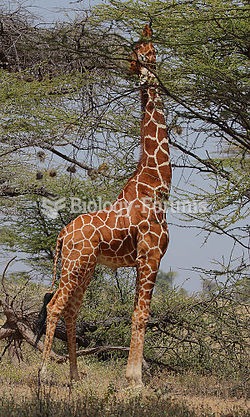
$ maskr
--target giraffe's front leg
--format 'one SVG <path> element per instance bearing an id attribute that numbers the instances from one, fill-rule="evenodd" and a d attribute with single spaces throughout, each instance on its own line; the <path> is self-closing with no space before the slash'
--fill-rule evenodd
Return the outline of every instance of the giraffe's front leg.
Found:
<path id="1" fill-rule="evenodd" d="M 129 385 L 135 387 L 143 386 L 142 379 L 142 368 L 143 352 L 145 332 L 150 310 L 150 304 L 155 281 L 160 261 L 160 250 L 149 250 L 147 253 L 143 254 L 138 257 L 138 263 L 137 286 L 134 310 L 132 317 L 132 330 L 130 348 L 126 372 L 126 377 Z"/>
<path id="2" fill-rule="evenodd" d="M 149 313 L 149 309 L 142 311 L 141 312 L 138 306 L 134 311 L 132 318 L 132 329 L 130 347 L 128 360 L 127 365 L 126 373 L 126 377 L 129 386 L 134 387 L 143 387 L 142 376 L 142 367 L 143 351 L 144 341 L 147 319 Z"/>

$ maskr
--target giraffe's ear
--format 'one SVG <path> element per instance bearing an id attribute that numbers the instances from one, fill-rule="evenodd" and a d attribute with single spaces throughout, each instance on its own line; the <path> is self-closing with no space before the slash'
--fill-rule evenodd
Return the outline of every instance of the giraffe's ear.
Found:
<path id="1" fill-rule="evenodd" d="M 148 38 L 151 39 L 153 33 L 152 30 L 151 26 L 148 24 L 146 24 L 143 30 L 142 35 L 144 38 Z"/>
<path id="2" fill-rule="evenodd" d="M 139 75 L 140 72 L 139 67 L 138 57 L 137 52 L 134 51 L 131 56 L 130 67 L 130 72 L 131 74 L 135 74 Z"/>

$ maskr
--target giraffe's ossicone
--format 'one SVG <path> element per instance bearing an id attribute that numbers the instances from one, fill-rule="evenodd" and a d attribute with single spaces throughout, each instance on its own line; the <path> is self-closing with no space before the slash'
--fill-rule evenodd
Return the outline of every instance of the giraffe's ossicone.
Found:
<path id="1" fill-rule="evenodd" d="M 152 32 L 150 26 L 146 25 L 143 31 L 142 39 L 138 42 L 132 55 L 130 72 L 137 74 L 140 78 L 140 85 L 142 108 L 141 133 L 141 155 L 136 171 L 128 181 L 115 202 L 108 208 L 92 213 L 80 215 L 64 228 L 58 236 L 55 260 L 55 270 L 58 257 L 61 256 L 61 275 L 59 287 L 47 306 L 47 316 L 46 333 L 41 371 L 44 371 L 51 349 L 56 325 L 60 316 L 64 317 L 67 333 L 71 379 L 79 379 L 76 356 L 76 320 L 84 293 L 90 281 L 97 263 L 106 265 L 114 269 L 121 267 L 137 267 L 136 291 L 132 324 L 131 341 L 126 374 L 127 379 L 130 385 L 137 386 L 142 384 L 142 362 L 145 331 L 150 309 L 150 303 L 155 282 L 161 259 L 167 249 L 168 241 L 168 232 L 164 209 L 161 204 L 162 196 L 168 196 L 171 180 L 171 170 L 166 122 L 164 116 L 163 105 L 155 72 L 156 68 L 156 60 L 155 51 L 151 40 Z"/>

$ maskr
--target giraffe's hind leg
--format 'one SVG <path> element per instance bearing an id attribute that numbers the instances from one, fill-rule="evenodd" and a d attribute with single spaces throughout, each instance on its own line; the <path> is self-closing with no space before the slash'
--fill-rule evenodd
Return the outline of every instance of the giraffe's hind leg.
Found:
<path id="1" fill-rule="evenodd" d="M 47 306 L 46 332 L 44 343 L 42 362 L 39 372 L 40 376 L 43 380 L 46 375 L 47 362 L 52 348 L 52 344 L 56 326 L 58 321 L 61 314 L 62 309 L 64 308 L 64 304 L 61 302 L 60 304 L 58 301 L 62 295 L 62 289 L 58 289 L 55 293 L 52 299 Z"/>
<path id="2" fill-rule="evenodd" d="M 72 271 L 70 276 L 66 271 L 65 275 L 62 271 L 62 276 L 58 290 L 55 293 L 52 299 L 47 306 L 47 310 L 46 333 L 43 352 L 42 365 L 40 369 L 40 374 L 42 378 L 46 373 L 46 367 L 52 347 L 52 344 L 57 323 L 59 319 L 64 313 L 68 305 L 73 309 L 71 300 L 75 300 L 74 293 L 76 293 L 75 297 L 76 297 L 78 301 L 78 296 L 77 292 L 80 287 L 80 295 L 84 292 L 81 288 L 84 288 L 82 275 L 89 278 L 84 280 L 86 281 L 85 290 L 89 282 L 93 272 L 94 266 L 92 268 L 88 268 L 88 273 L 83 274 L 82 270 L 81 273 Z M 69 327 L 69 342 L 70 350 L 73 351 L 72 344 L 72 340 L 74 337 L 74 332 L 71 331 L 72 325 L 69 323 L 67 327 Z M 77 305 L 80 304 L 77 300 Z"/>
<path id="3" fill-rule="evenodd" d="M 70 356 L 72 363 L 76 362 L 75 355 L 75 323 L 77 312 L 79 307 L 75 308 L 73 301 L 78 300 L 77 291 L 80 289 L 79 301 L 77 301 L 77 305 L 81 303 L 83 288 L 86 288 L 94 270 L 96 264 L 100 239 L 100 235 L 95 226 L 91 224 L 92 218 L 89 214 L 88 216 L 80 216 L 64 228 L 65 233 L 61 249 L 61 256 L 62 264 L 61 277 L 58 290 L 55 293 L 52 299 L 47 306 L 47 312 L 46 333 L 43 354 L 42 366 L 40 372 L 45 371 L 47 362 L 51 351 L 55 329 L 60 316 L 65 312 L 66 324 L 69 333 L 68 342 L 70 350 Z M 71 368 L 73 375 L 77 377 L 77 369 L 75 364 Z M 67 312 L 67 305 L 69 311 L 73 311 L 73 321 L 69 319 L 70 315 Z"/>
<path id="4" fill-rule="evenodd" d="M 63 315 L 65 322 L 67 334 L 67 339 L 69 355 L 70 367 L 70 378 L 76 381 L 79 380 L 79 376 L 77 364 L 76 347 L 76 321 L 79 310 L 81 306 L 83 297 L 91 278 L 92 273 L 88 275 L 77 289 L 69 300 L 67 305 L 63 313 Z"/>
<path id="5" fill-rule="evenodd" d="M 55 293 L 51 301 L 47 306 L 46 332 L 44 344 L 43 354 L 42 361 L 42 365 L 39 372 L 42 379 L 46 376 L 47 363 L 51 352 L 54 335 L 57 323 L 67 303 L 70 296 L 69 292 L 64 298 L 65 287 L 60 286 L 58 290 Z"/>

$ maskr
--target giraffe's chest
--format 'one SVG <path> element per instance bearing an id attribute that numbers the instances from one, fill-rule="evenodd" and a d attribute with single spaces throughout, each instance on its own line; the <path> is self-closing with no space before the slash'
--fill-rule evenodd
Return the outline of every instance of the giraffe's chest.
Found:
<path id="1" fill-rule="evenodd" d="M 138 199 L 134 199 L 131 203 L 125 202 L 128 206 L 123 210 L 112 210 L 108 212 L 103 222 L 98 225 L 99 242 L 98 251 L 97 262 L 108 266 L 115 269 L 122 266 L 136 266 L 136 261 L 138 254 L 138 240 L 144 240 L 148 242 L 147 247 L 151 245 L 154 247 L 161 246 L 164 239 L 160 239 L 165 232 L 164 219 L 159 217 L 155 210 L 154 206 L 146 204 Z"/>

